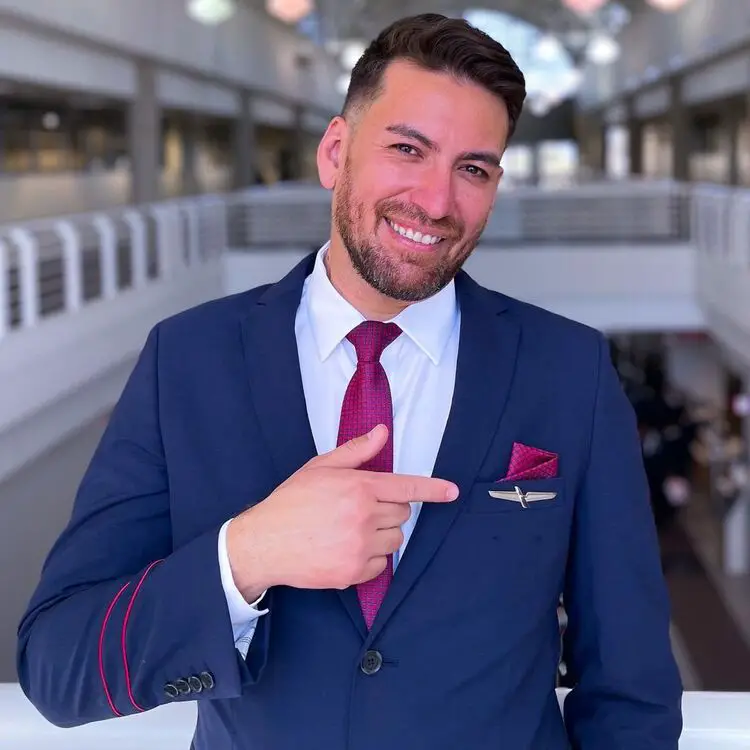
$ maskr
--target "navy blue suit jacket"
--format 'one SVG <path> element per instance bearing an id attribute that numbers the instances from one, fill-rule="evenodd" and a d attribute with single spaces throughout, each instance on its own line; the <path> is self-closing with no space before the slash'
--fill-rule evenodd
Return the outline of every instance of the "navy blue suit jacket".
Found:
<path id="1" fill-rule="evenodd" d="M 164 321 L 153 329 L 82 482 L 69 524 L 53 548 L 19 630 L 18 670 L 24 692 L 50 722 L 67 727 L 148 710 L 175 700 L 196 700 L 199 711 L 194 747 L 200 750 L 385 750 L 564 750 L 675 750 L 681 727 L 681 686 L 668 639 L 669 614 L 633 413 L 621 390 L 604 337 L 590 329 L 480 287 L 463 272 L 455 280 L 462 319 L 455 394 L 434 474 L 457 482 L 462 496 L 452 504 L 426 504 L 371 632 L 366 630 L 354 591 L 272 588 L 246 659 L 235 648 L 217 560 L 217 532 L 224 521 L 260 500 L 315 454 L 300 377 L 293 325 L 304 279 L 313 266 L 310 256 L 277 284 L 211 302 Z M 509 487 L 502 480 L 515 441 L 559 454 L 558 478 L 523 482 L 523 490 L 556 491 L 556 499 L 523 506 L 489 497 L 488 490 Z M 579 678 L 561 716 L 555 694 L 559 646 L 556 606 L 563 591 L 569 617 L 570 667 Z"/>

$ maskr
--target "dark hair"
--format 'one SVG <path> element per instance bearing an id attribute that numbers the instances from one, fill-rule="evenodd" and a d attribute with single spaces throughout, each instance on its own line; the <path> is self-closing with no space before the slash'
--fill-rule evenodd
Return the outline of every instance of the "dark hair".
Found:
<path id="1" fill-rule="evenodd" d="M 373 101 L 380 94 L 384 74 L 389 64 L 396 60 L 408 60 L 428 70 L 449 73 L 460 79 L 471 81 L 483 87 L 504 101 L 508 111 L 510 123 L 509 137 L 514 132 L 526 97 L 525 77 L 506 48 L 487 34 L 462 19 L 448 17 L 434 13 L 425 13 L 396 21 L 381 32 L 370 44 L 353 69 L 343 111 L 344 115 L 358 105 Z"/>

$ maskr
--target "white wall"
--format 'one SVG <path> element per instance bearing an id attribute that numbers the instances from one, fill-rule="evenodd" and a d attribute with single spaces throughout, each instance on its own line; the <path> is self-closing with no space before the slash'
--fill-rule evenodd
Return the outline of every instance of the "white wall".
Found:
<path id="1" fill-rule="evenodd" d="M 43 561 L 68 520 L 77 488 L 106 423 L 104 416 L 99 416 L 83 426 L 79 427 L 62 442 L 9 478 L 0 483 L 0 596 L 4 605 L 0 608 L 0 683 L 17 680 L 15 665 L 15 648 L 17 627 L 38 581 Z M 0 720 L 0 747 L 7 748 L 7 722 Z"/>
<path id="2" fill-rule="evenodd" d="M 15 71 L 29 69 L 39 81 L 56 83 L 62 78 L 69 83 L 75 83 L 74 68 L 91 88 L 110 86 L 111 70 L 104 84 L 102 55 L 114 57 L 107 65 L 117 66 L 116 58 L 127 59 L 139 55 L 234 84 L 282 94 L 286 97 L 337 111 L 341 102 L 334 85 L 341 71 L 332 57 L 290 27 L 255 9 L 241 4 L 235 17 L 219 27 L 206 27 L 186 16 L 184 0 L 0 0 L 0 26 L 10 30 L 7 41 L 14 53 L 2 56 L 2 36 L 0 40 L 0 60 Z M 38 40 L 40 32 L 57 37 L 54 56 Z M 95 59 L 89 51 L 81 52 L 81 37 L 103 48 Z M 297 60 L 303 54 L 311 63 L 306 70 L 298 67 Z M 71 50 L 61 50 L 72 45 L 80 61 L 74 65 Z M 34 47 L 26 38 L 30 31 L 37 40 Z M 119 73 L 128 84 L 132 83 L 123 69 Z M 0 76 L 6 73 L 0 64 Z"/>
<path id="3" fill-rule="evenodd" d="M 144 344 L 149 329 L 163 318 L 222 294 L 220 262 L 216 260 L 185 270 L 168 280 L 157 281 L 144 288 L 122 292 L 113 299 L 89 303 L 76 312 L 45 319 L 34 328 L 12 332 L 1 341 L 0 374 L 0 482 L 56 444 L 113 403 L 123 386 L 132 361 Z"/>
<path id="4" fill-rule="evenodd" d="M 733 362 L 737 366 L 750 373 L 750 266 L 740 267 L 723 259 L 710 257 L 701 254 L 698 258 L 698 297 L 714 336 L 727 351 Z"/>
<path id="5" fill-rule="evenodd" d="M 703 317 L 695 301 L 695 252 L 687 245 L 670 246 L 637 244 L 633 246 L 583 246 L 527 247 L 495 249 L 480 247 L 467 262 L 465 269 L 484 285 L 608 332 L 693 330 L 703 328 Z"/>
<path id="6" fill-rule="evenodd" d="M 131 61 L 120 55 L 89 48 L 58 39 L 47 38 L 43 35 L 5 25 L 0 17 L 0 76 L 13 81 L 42 84 L 74 91 L 82 91 L 126 98 L 134 96 L 136 88 L 135 70 Z"/>
<path id="7" fill-rule="evenodd" d="M 704 319 L 695 299 L 695 256 L 691 247 L 640 246 L 560 247 L 478 248 L 464 267 L 481 284 L 608 332 L 669 331 L 702 330 Z M 232 293 L 277 280 L 307 253 L 304 249 L 263 251 L 256 248 L 251 252 L 230 252 L 225 257 L 224 275 L 227 292 Z"/>
<path id="8" fill-rule="evenodd" d="M 130 204 L 131 200 L 130 185 L 131 177 L 127 167 L 107 171 L 10 174 L 0 175 L 0 224 L 11 223 L 47 217 L 54 217 L 105 210 Z M 227 190 L 231 180 L 230 169 L 213 165 L 199 153 L 196 176 L 203 193 L 219 193 Z M 183 189 L 183 176 L 178 168 L 166 168 L 161 175 L 161 197 L 167 199 L 180 196 Z"/>
<path id="9" fill-rule="evenodd" d="M 43 174 L 0 175 L 0 223 L 14 222 L 42 217 L 81 213 L 110 208 L 128 203 L 130 198 L 130 176 L 127 168 L 99 173 L 83 173 L 67 172 Z"/>

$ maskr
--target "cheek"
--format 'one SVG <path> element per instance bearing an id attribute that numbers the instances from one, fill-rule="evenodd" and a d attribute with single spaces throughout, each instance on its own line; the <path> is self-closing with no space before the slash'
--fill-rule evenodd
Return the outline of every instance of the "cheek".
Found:
<path id="1" fill-rule="evenodd" d="M 403 199 L 410 194 L 415 185 L 414 175 L 409 173 L 406 169 L 395 166 L 380 168 L 370 184 L 377 187 L 378 196 L 377 200 L 386 200 L 390 198 L 399 198 Z"/>
<path id="2" fill-rule="evenodd" d="M 407 203 L 411 185 L 404 171 L 392 166 L 381 166 L 367 172 L 362 178 L 358 195 L 362 204 L 370 216 L 374 219 L 377 207 L 381 206 L 390 200 L 395 200 Z"/>

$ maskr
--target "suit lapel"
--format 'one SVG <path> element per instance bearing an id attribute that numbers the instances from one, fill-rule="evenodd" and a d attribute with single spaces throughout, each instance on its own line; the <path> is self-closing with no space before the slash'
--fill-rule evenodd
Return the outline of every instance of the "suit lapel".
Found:
<path id="1" fill-rule="evenodd" d="M 295 332 L 295 320 L 305 279 L 311 270 L 315 258 L 308 257 L 294 268 L 286 277 L 266 290 L 259 298 L 249 314 L 241 323 L 246 367 L 253 401 L 260 425 L 272 457 L 277 483 L 281 483 L 317 453 L 308 418 L 301 376 Z"/>
<path id="2" fill-rule="evenodd" d="M 455 385 L 450 413 L 432 476 L 451 480 L 459 486 L 461 495 L 456 502 L 445 504 L 424 503 L 418 521 L 370 633 L 370 638 L 374 638 L 408 593 L 435 554 L 462 506 L 462 497 L 468 494 L 496 432 L 508 397 L 514 372 L 520 331 L 517 323 L 507 311 L 505 301 L 476 284 L 463 271 L 456 279 L 456 288 L 461 314 L 461 328 Z"/>
<path id="3" fill-rule="evenodd" d="M 253 402 L 265 440 L 272 458 L 277 486 L 318 453 L 309 421 L 299 363 L 299 357 L 295 331 L 295 321 L 305 279 L 313 269 L 314 255 L 303 260 L 285 277 L 262 294 L 250 313 L 242 322 L 242 337 L 247 371 Z M 360 633 L 366 636 L 366 627 L 355 591 L 353 587 L 337 593 Z"/>

